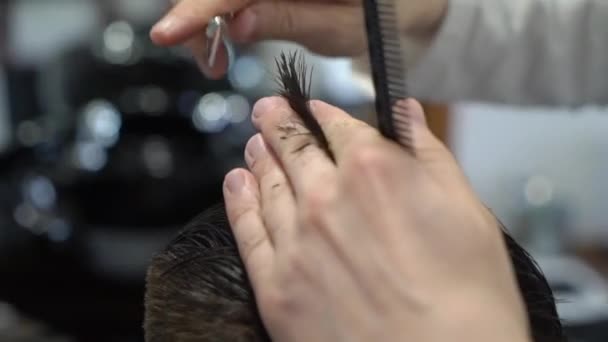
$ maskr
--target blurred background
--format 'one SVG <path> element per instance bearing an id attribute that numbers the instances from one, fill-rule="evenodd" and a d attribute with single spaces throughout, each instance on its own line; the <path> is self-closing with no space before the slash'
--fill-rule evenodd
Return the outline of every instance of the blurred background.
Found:
<path id="1" fill-rule="evenodd" d="M 238 48 L 235 66 L 224 80 L 208 81 L 200 74 L 186 51 L 154 47 L 148 37 L 149 27 L 166 11 L 168 0 L 0 0 L 0 341 L 142 341 L 143 290 L 145 270 L 150 260 L 185 222 L 208 206 L 221 200 L 221 184 L 224 174 L 233 167 L 243 165 L 242 154 L 245 143 L 254 131 L 248 118 L 255 100 L 275 92 L 274 57 L 282 50 L 298 48 L 290 44 L 271 42 Z M 483 200 L 538 259 L 561 300 L 559 310 L 574 341 L 608 341 L 608 215 L 605 210 L 608 199 L 608 111 L 601 108 L 583 108 L 576 111 L 505 107 L 488 104 L 426 104 L 431 128 L 451 147 Z M 373 114 L 373 102 L 368 86 L 352 73 L 350 61 L 307 55 L 308 64 L 314 64 L 313 96 L 330 102 L 365 120 Z"/>

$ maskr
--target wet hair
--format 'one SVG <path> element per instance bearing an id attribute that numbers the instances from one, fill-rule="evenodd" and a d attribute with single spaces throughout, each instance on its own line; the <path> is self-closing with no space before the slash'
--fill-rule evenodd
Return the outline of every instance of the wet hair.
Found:
<path id="1" fill-rule="evenodd" d="M 190 222 L 168 246 L 165 250 L 154 258 L 148 271 L 146 285 L 144 330 L 146 342 L 209 342 L 218 341 L 257 342 L 270 341 L 260 320 L 253 293 L 242 262 L 222 203 L 208 209 Z"/>
<path id="2" fill-rule="evenodd" d="M 253 292 L 231 231 L 223 204 L 218 204 L 192 220 L 163 251 L 153 259 L 147 275 L 144 330 L 146 342 L 184 342 L 243 341 L 260 342 L 271 341 L 259 316 Z M 511 237 L 497 219 L 500 225 L 527 311 L 534 342 L 566 341 L 564 335 L 551 288 L 541 271 L 528 253 Z M 330 155 L 331 151 L 323 133 L 308 107 L 309 91 L 306 85 L 306 69 L 302 60 L 298 61 L 295 53 L 285 57 L 283 53 L 277 62 L 280 82 L 283 88 L 279 94 L 285 97 L 322 148 Z"/>

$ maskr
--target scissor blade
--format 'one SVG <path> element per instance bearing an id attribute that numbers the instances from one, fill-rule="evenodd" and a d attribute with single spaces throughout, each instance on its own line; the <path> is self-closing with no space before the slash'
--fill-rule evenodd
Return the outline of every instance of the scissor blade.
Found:
<path id="1" fill-rule="evenodd" d="M 215 31 L 212 41 L 211 47 L 208 51 L 209 55 L 208 56 L 208 66 L 213 67 L 215 63 L 219 47 L 222 40 L 222 36 L 221 27 L 218 27 Z"/>

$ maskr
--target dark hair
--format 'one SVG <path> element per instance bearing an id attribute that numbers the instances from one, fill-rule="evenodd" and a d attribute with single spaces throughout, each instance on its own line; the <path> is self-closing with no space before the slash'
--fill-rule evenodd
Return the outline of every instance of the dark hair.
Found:
<path id="1" fill-rule="evenodd" d="M 260 319 L 251 287 L 227 219 L 223 205 L 216 205 L 197 217 L 181 231 L 162 253 L 155 257 L 148 271 L 145 304 L 145 318 L 144 329 L 147 342 L 189 342 L 242 341 L 261 342 L 270 340 Z M 565 341 L 551 288 L 540 270 L 527 252 L 512 239 L 501 224 L 507 248 L 514 267 L 519 287 L 525 303 L 533 336 L 535 342 Z M 330 148 L 321 129 L 308 108 L 308 92 L 306 84 L 306 69 L 302 60 L 296 65 L 296 53 L 286 57 L 283 53 L 277 62 L 280 82 L 283 88 L 280 94 L 285 97 L 322 148 L 331 156 Z"/>
<path id="2" fill-rule="evenodd" d="M 147 342 L 244 341 L 258 342 L 270 341 L 260 320 L 252 291 L 233 236 L 230 229 L 223 205 L 219 204 L 205 211 L 189 223 L 168 246 L 165 250 L 154 258 L 148 271 L 145 301 L 145 318 L 144 329 Z"/>

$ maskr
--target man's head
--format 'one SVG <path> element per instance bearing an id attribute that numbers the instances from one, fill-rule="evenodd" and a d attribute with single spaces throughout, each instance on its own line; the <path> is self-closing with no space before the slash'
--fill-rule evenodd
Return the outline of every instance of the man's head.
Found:
<path id="1" fill-rule="evenodd" d="M 190 223 L 167 248 L 154 259 L 149 269 L 147 279 L 145 330 L 147 342 L 153 342 L 270 341 L 260 319 L 255 303 L 255 299 L 228 222 L 224 207 L 220 205 L 209 209 Z M 505 232 L 506 244 L 526 306 L 535 342 L 545 342 L 564 341 L 563 334 L 551 290 L 545 278 L 529 255 Z M 308 108 L 308 93 L 306 85 L 304 63 L 297 64 L 295 54 L 288 58 L 284 56 L 278 61 L 279 79 L 283 87 L 281 95 L 285 97 L 311 134 L 319 141 L 319 145 L 331 156 L 329 146 L 323 139 L 324 135 Z"/>
<path id="2" fill-rule="evenodd" d="M 155 257 L 148 271 L 145 304 L 145 321 L 144 328 L 147 342 L 201 342 L 224 341 L 263 342 L 270 341 L 258 314 L 254 296 L 229 225 L 223 205 L 216 205 L 197 217 L 186 226 L 161 254 Z M 506 243 L 526 306 L 535 342 L 552 342 L 565 340 L 555 307 L 553 295 L 544 277 L 531 258 L 509 235 L 505 233 Z"/>
<path id="3" fill-rule="evenodd" d="M 145 325 L 146 341 L 150 342 L 173 341 L 177 342 L 214 341 L 249 341 L 256 342 L 269 341 L 258 315 L 253 294 L 223 207 L 219 205 L 209 209 L 197 217 L 180 232 L 164 251 L 155 257 L 148 271 L 145 304 Z"/>

